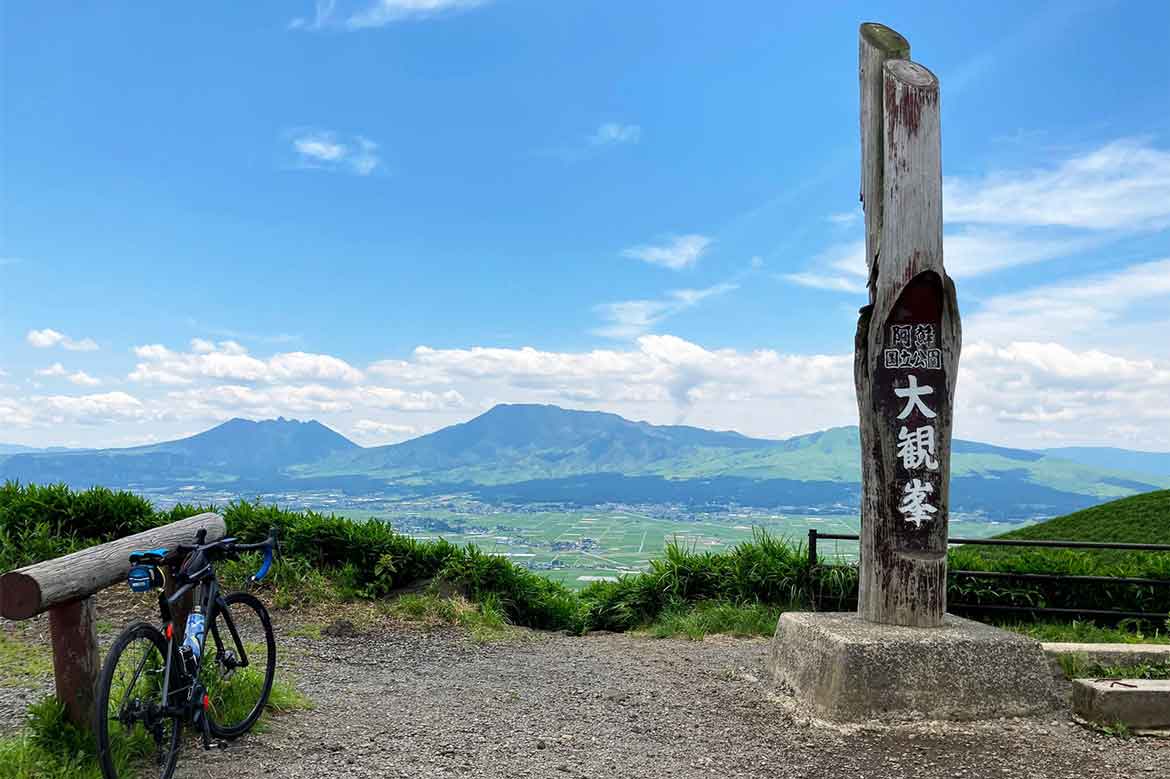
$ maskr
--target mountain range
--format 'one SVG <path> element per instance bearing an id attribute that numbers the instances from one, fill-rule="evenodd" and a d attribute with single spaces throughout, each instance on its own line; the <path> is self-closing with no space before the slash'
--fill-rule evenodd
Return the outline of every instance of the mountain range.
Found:
<path id="1" fill-rule="evenodd" d="M 316 421 L 234 419 L 199 434 L 176 441 L 123 449 L 77 450 L 34 450 L 0 445 L 0 479 L 135 488 L 163 488 L 197 484 L 223 487 L 240 493 L 304 489 L 339 489 L 353 493 L 438 494 L 461 492 L 489 501 L 594 503 L 617 502 L 664 502 L 690 504 L 735 504 L 812 511 L 854 511 L 859 501 L 859 451 L 857 427 L 836 428 L 784 440 L 768 440 L 686 426 L 662 426 L 628 420 L 614 414 L 538 405 L 500 405 L 475 418 L 399 444 L 364 448 Z M 952 511 L 1006 519 L 1048 516 L 1083 508 L 1109 499 L 1170 486 L 1170 454 L 1087 448 L 1031 451 L 955 439 L 952 451 Z"/>

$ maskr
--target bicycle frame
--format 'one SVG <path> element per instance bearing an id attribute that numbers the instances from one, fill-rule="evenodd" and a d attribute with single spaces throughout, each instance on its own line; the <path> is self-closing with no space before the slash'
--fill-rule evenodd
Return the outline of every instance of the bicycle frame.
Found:
<path id="1" fill-rule="evenodd" d="M 180 715 L 185 717 L 193 714 L 192 704 L 196 703 L 189 691 L 186 703 L 181 706 L 170 706 L 173 680 L 179 684 L 188 683 L 184 690 L 194 691 L 199 681 L 199 665 L 191 675 L 181 662 L 175 661 L 182 656 L 179 651 L 178 633 L 174 628 L 174 608 L 179 601 L 197 587 L 201 588 L 201 602 L 205 621 L 205 627 L 199 643 L 199 655 L 201 659 L 207 646 L 208 635 L 212 636 L 218 656 L 225 657 L 225 647 L 219 632 L 217 617 L 221 614 L 230 634 L 238 659 L 234 667 L 244 668 L 249 665 L 246 649 L 233 620 L 216 577 L 212 575 L 202 581 L 182 585 L 171 595 L 160 593 L 159 598 L 160 613 L 163 620 L 163 633 L 167 641 L 167 656 L 162 689 L 163 701 L 169 702 L 161 712 L 164 716 Z M 176 680 L 171 673 L 177 666 Z"/>

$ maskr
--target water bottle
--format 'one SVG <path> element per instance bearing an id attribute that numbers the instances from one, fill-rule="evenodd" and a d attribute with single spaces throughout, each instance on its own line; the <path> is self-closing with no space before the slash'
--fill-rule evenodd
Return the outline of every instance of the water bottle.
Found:
<path id="1" fill-rule="evenodd" d="M 201 607 L 196 606 L 187 618 L 183 648 L 188 651 L 194 661 L 198 662 L 200 655 L 200 648 L 205 625 L 205 619 Z"/>

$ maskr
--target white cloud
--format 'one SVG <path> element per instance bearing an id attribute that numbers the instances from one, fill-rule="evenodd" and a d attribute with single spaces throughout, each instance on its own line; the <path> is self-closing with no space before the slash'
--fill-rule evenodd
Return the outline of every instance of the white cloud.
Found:
<path id="1" fill-rule="evenodd" d="M 639 143 L 641 136 L 641 127 L 635 124 L 625 125 L 618 123 L 608 122 L 600 125 L 594 134 L 589 137 L 589 144 L 596 146 L 602 146 L 632 143 Z"/>
<path id="2" fill-rule="evenodd" d="M 293 144 L 297 152 L 303 156 L 322 162 L 335 162 L 345 157 L 348 151 L 345 145 L 336 142 L 323 134 L 313 134 L 294 139 Z"/>
<path id="3" fill-rule="evenodd" d="M 39 376 L 50 377 L 64 377 L 74 384 L 84 386 L 96 386 L 101 384 L 100 380 L 91 376 L 84 371 L 80 370 L 70 373 L 66 370 L 62 364 L 58 362 L 51 365 L 46 368 L 36 370 L 35 374 Z"/>
<path id="4" fill-rule="evenodd" d="M 345 21 L 345 26 L 350 29 L 360 29 L 380 27 L 397 22 L 424 19 L 460 10 L 466 10 L 486 5 L 490 0 L 376 0 L 373 4 L 349 16 Z"/>
<path id="5" fill-rule="evenodd" d="M 329 355 L 300 352 L 279 353 L 265 360 L 251 356 L 243 346 L 233 341 L 222 341 L 215 343 L 202 339 L 193 339 L 191 352 L 175 352 L 160 344 L 139 346 L 134 349 L 135 355 L 141 360 L 127 378 L 135 382 L 165 384 L 188 384 L 197 379 L 216 379 L 255 382 L 278 382 L 292 380 L 310 380 L 355 383 L 363 380 L 363 373 L 343 360 Z"/>
<path id="6" fill-rule="evenodd" d="M 312 129 L 292 130 L 288 135 L 297 166 L 302 168 L 349 172 L 361 176 L 372 174 L 381 164 L 377 143 L 361 135 L 354 136 L 351 141 L 342 140 L 332 131 Z"/>
<path id="7" fill-rule="evenodd" d="M 332 19 L 336 4 L 336 0 L 317 0 L 314 4 L 314 13 L 312 17 L 297 17 L 288 22 L 288 30 L 320 30 Z"/>
<path id="8" fill-rule="evenodd" d="M 841 275 L 815 272 L 814 271 L 785 274 L 780 275 L 783 279 L 802 286 L 833 291 L 855 293 L 861 294 L 865 292 L 865 280 Z"/>
<path id="9" fill-rule="evenodd" d="M 595 311 L 607 323 L 593 332 L 598 335 L 613 338 L 631 338 L 645 333 L 672 316 L 694 306 L 708 298 L 738 289 L 738 284 L 723 283 L 703 289 L 680 289 L 667 292 L 665 298 L 654 300 L 634 300 L 606 303 L 595 306 Z"/>
<path id="10" fill-rule="evenodd" d="M 75 385 L 86 386 L 97 386 L 102 383 L 100 379 L 91 376 L 84 371 L 78 370 L 68 376 L 68 380 Z"/>
<path id="11" fill-rule="evenodd" d="M 1168 343 L 1164 328 L 1149 324 L 1143 327 L 1144 337 L 1119 332 L 1119 321 L 1134 305 L 1165 300 L 1163 311 L 1170 311 L 1170 258 L 1126 267 L 1117 271 L 996 296 L 986 300 L 964 325 L 967 332 L 976 339 L 1002 343 L 1013 340 L 1026 333 L 1030 339 L 1059 341 L 1075 336 L 1113 344 L 1119 348 L 1128 343 L 1131 348 L 1160 347 L 1164 354 Z"/>
<path id="12" fill-rule="evenodd" d="M 96 342 L 90 338 L 74 339 L 53 329 L 46 328 L 39 330 L 29 330 L 26 336 L 27 343 L 36 348 L 50 348 L 58 346 L 71 351 L 94 351 L 99 348 Z"/>
<path id="13" fill-rule="evenodd" d="M 1170 151 L 1158 149 L 1143 140 L 1124 139 L 1113 142 L 1091 152 L 1069 159 L 1052 169 L 997 172 L 978 178 L 951 177 L 946 180 L 943 200 L 947 222 L 1037 226 L 1056 226 L 1101 230 L 1132 229 L 1160 229 L 1170 225 Z"/>
<path id="14" fill-rule="evenodd" d="M 36 412 L 36 416 L 47 422 L 72 422 L 85 425 L 131 420 L 138 420 L 149 416 L 148 411 L 138 398 L 121 391 L 77 396 L 54 395 L 48 396 L 39 396 L 32 398 L 32 405 Z"/>
<path id="15" fill-rule="evenodd" d="M 956 279 L 971 278 L 1012 267 L 1072 256 L 1102 246 L 1127 233 L 1170 227 L 1170 153 L 1140 141 L 1122 140 L 1067 160 L 1050 170 L 995 172 L 983 177 L 951 177 L 944 182 L 944 203 L 947 231 L 944 237 L 944 261 L 949 274 Z M 787 281 L 809 287 L 852 292 L 862 289 L 866 276 L 864 240 L 831 246 L 812 260 L 810 269 L 781 276 Z"/>
<path id="16" fill-rule="evenodd" d="M 694 266 L 713 242 L 711 238 L 697 234 L 688 234 L 675 237 L 668 243 L 661 245 L 648 245 L 628 248 L 622 251 L 623 256 L 676 270 Z"/>
<path id="17" fill-rule="evenodd" d="M 385 422 L 363 418 L 357 421 L 352 428 L 353 437 L 363 443 L 370 445 L 393 443 L 404 440 L 414 435 L 416 431 L 413 426 Z"/>
<path id="18" fill-rule="evenodd" d="M 1035 263 L 1075 254 L 1097 245 L 1100 241 L 1091 237 L 1032 237 L 1004 230 L 981 228 L 966 228 L 949 232 L 944 237 L 944 261 L 948 274 L 955 279 L 973 278 L 1005 268 Z M 811 270 L 781 275 L 784 280 L 804 286 L 835 291 L 858 293 L 864 292 L 867 278 L 864 240 L 830 246 L 815 259 Z"/>
<path id="19" fill-rule="evenodd" d="M 1136 360 L 1096 350 L 1077 351 L 1055 342 L 1020 341 L 997 346 L 982 341 L 964 347 L 958 383 L 956 421 L 962 421 L 964 427 L 1005 442 L 1024 443 L 1028 438 L 1035 442 L 1106 443 L 1122 445 L 1137 438 L 1140 446 L 1170 447 L 1170 416 L 1165 400 L 1170 394 L 1170 361 L 1151 359 Z"/>
<path id="20" fill-rule="evenodd" d="M 842 226 L 850 226 L 860 221 L 863 216 L 863 213 L 860 208 L 852 211 L 831 214 L 827 219 L 834 224 Z"/>

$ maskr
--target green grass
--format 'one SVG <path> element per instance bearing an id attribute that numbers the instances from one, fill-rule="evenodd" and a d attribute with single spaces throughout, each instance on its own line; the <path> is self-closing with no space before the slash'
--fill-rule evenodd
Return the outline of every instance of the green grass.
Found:
<path id="1" fill-rule="evenodd" d="M 1143 629 L 1141 625 L 1130 622 L 1115 626 L 1102 626 L 1086 621 L 1059 622 L 1053 621 L 1039 621 L 1037 622 L 1011 622 L 1001 623 L 1000 627 L 1029 636 L 1041 642 L 1090 643 L 1143 643 L 1170 644 L 1170 624 L 1161 628 Z"/>
<path id="2" fill-rule="evenodd" d="M 18 735 L 0 738 L 0 779 L 102 779 L 93 736 L 76 728 L 65 719 L 64 708 L 53 696 L 29 706 L 28 724 Z M 112 750 L 119 775 L 130 775 L 131 768 L 153 753 L 154 743 L 146 733 L 138 727 L 133 733 L 125 734 L 117 730 L 112 733 Z M 311 708 L 311 701 L 289 684 L 280 680 L 279 673 L 272 688 L 266 712 L 280 712 Z M 189 727 L 185 733 L 180 760 L 198 759 L 197 745 Z M 229 709 L 225 710 L 225 720 L 240 719 L 246 712 L 239 709 L 248 706 L 240 695 L 228 700 Z M 267 714 L 257 724 L 252 732 L 263 732 Z M 256 688 L 259 682 L 255 678 L 250 684 Z M 257 689 L 251 689 L 252 702 Z"/>
<path id="3" fill-rule="evenodd" d="M 1090 661 L 1087 657 L 1081 654 L 1072 653 L 1059 655 L 1058 661 L 1067 679 L 1152 679 L 1161 680 L 1170 679 L 1170 663 L 1153 664 L 1143 663 L 1124 665 L 1104 665 Z"/>
<path id="4" fill-rule="evenodd" d="M 687 606 L 678 606 L 667 610 L 645 628 L 645 632 L 656 638 L 673 638 L 680 637 L 698 641 L 709 635 L 721 634 L 742 637 L 770 636 L 774 634 L 779 617 L 784 608 L 759 604 L 739 604 L 723 601 L 706 601 Z"/>
<path id="5" fill-rule="evenodd" d="M 662 615 L 697 602 L 714 601 L 749 606 L 849 609 L 857 593 L 857 567 L 831 559 L 812 567 L 800 545 L 757 528 L 733 544 L 709 544 L 706 530 L 673 540 L 645 562 L 644 569 L 576 590 L 473 545 L 459 546 L 444 540 L 421 540 L 402 535 L 380 521 L 361 521 L 309 511 L 294 512 L 256 503 L 234 502 L 221 509 L 230 533 L 246 542 L 263 540 L 273 526 L 280 530 L 283 556 L 259 590 L 263 599 L 277 607 L 350 600 L 381 600 L 423 581 L 443 581 L 459 592 L 487 617 L 497 611 L 501 621 L 512 625 L 577 633 L 600 629 L 622 631 L 650 625 Z M 181 506 L 157 513 L 139 496 L 102 490 L 72 492 L 64 487 L 8 484 L 0 489 L 0 559 L 25 563 L 185 517 L 210 507 Z M 1170 614 L 1170 590 L 1151 586 L 977 579 L 956 576 L 948 586 L 950 601 L 981 605 L 1112 609 Z M 1077 551 L 1014 550 L 992 554 L 965 547 L 950 552 L 952 569 L 1061 573 L 1170 579 L 1170 554 L 1129 555 L 1114 561 Z M 1139 500 L 1130 498 L 1091 511 L 1105 510 L 1118 527 L 1157 520 L 1166 491 Z M 255 556 L 220 566 L 227 587 L 239 586 L 260 564 Z M 589 516 L 574 515 L 575 534 L 611 532 Z M 1131 508 L 1143 522 L 1123 522 L 1118 518 Z M 540 521 L 564 522 L 552 515 Z M 126 512 L 114 522 L 114 510 Z"/>
<path id="6" fill-rule="evenodd" d="M 1160 544 L 1170 544 L 1170 490 L 1160 490 L 1120 499 L 1006 533 L 1000 537 L 1011 539 L 1039 539 Z"/>
<path id="7" fill-rule="evenodd" d="M 461 627 L 467 631 L 474 640 L 482 642 L 503 639 L 513 634 L 501 608 L 490 600 L 476 604 L 461 597 L 446 597 L 434 592 L 405 594 L 388 602 L 385 609 L 385 613 L 403 620 L 429 626 L 445 625 Z"/>
<path id="8" fill-rule="evenodd" d="M 92 735 L 73 726 L 65 717 L 64 706 L 52 696 L 29 707 L 28 725 L 19 735 L 0 739 L 0 776 L 4 779 L 102 779 L 102 773 L 96 759 L 95 743 Z M 117 738 L 112 745 L 115 765 L 119 774 L 129 775 L 130 768 L 152 750 L 153 742 L 139 732 L 129 739 Z"/>
<path id="9" fill-rule="evenodd" d="M 51 677 L 53 671 L 51 655 L 47 647 L 26 643 L 0 632 L 0 686 L 36 687 L 40 683 Z"/>

